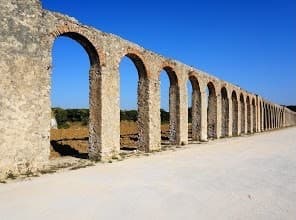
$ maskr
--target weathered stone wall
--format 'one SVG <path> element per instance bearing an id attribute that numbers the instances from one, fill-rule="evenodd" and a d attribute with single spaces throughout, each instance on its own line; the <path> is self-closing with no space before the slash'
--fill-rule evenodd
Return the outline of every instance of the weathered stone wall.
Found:
<path id="1" fill-rule="evenodd" d="M 49 66 L 47 60 L 51 58 L 46 52 L 43 42 L 43 33 L 46 33 L 46 29 L 42 22 L 43 22 L 41 6 L 38 0 L 24 1 L 7 1 L 1 0 L 0 7 L 0 73 L 1 77 L 0 84 L 0 177 L 11 173 L 24 173 L 41 166 L 48 159 L 49 151 L 49 130 L 51 115 L 49 97 L 50 83 L 48 74 Z"/>
<path id="2" fill-rule="evenodd" d="M 89 73 L 90 85 L 90 96 L 89 155 L 92 160 L 106 160 L 117 156 L 120 150 L 119 62 L 126 56 L 134 62 L 139 74 L 138 91 L 138 106 L 139 148 L 144 151 L 159 150 L 161 146 L 160 129 L 160 86 L 159 75 L 162 70 L 166 71 L 170 80 L 170 143 L 178 145 L 188 143 L 188 110 L 186 82 L 190 80 L 193 87 L 193 96 L 192 100 L 193 120 L 192 124 L 193 140 L 205 141 L 209 138 L 216 138 L 254 132 L 295 125 L 296 121 L 296 114 L 284 107 L 269 102 L 257 95 L 248 92 L 236 86 L 176 61 L 161 56 L 114 35 L 105 33 L 90 27 L 82 25 L 72 18 L 56 13 L 43 10 L 38 0 L 25 1 L 21 0 L 1 0 L 0 9 L 0 53 L 1 57 L 0 70 L 1 75 L 0 92 L 0 178 L 11 173 L 23 173 L 40 168 L 48 161 L 50 145 L 49 137 L 51 113 L 50 90 L 52 64 L 51 51 L 55 39 L 60 36 L 65 36 L 76 40 L 88 53 L 91 66 Z M 207 86 L 210 92 L 206 93 Z"/>

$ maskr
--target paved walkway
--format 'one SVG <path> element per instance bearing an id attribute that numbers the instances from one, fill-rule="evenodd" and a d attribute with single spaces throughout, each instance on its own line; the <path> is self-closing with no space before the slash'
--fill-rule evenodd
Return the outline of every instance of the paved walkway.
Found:
<path id="1" fill-rule="evenodd" d="M 200 145 L 191 145 L 175 152 L 164 152 L 147 157 L 129 159 L 124 161 L 110 164 L 100 164 L 96 166 L 68 172 L 47 175 L 28 181 L 0 185 L 0 219 L 49 219 L 53 220 L 98 219 L 133 219 L 137 220 L 150 219 L 180 219 L 185 220 L 196 219 L 296 219 L 296 128 L 291 128 L 251 136 L 220 140 Z"/>

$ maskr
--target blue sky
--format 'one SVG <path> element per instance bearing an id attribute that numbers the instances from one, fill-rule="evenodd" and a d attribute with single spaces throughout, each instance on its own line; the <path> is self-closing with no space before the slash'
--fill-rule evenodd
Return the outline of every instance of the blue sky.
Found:
<path id="1" fill-rule="evenodd" d="M 271 101 L 281 104 L 296 104 L 296 1 L 279 0 L 247 1 L 191 1 L 187 0 L 179 1 L 159 1 L 154 0 L 146 1 L 102 1 L 86 0 L 82 1 L 50 0 L 43 0 L 42 4 L 45 9 L 61 12 L 74 17 L 82 23 L 95 27 L 106 32 L 113 33 L 155 52 L 180 61 L 200 69 L 260 95 Z M 53 47 L 54 64 L 52 101 L 54 106 L 69 107 L 88 107 L 88 71 L 89 65 L 87 56 L 79 44 L 69 39 L 58 38 Z M 120 75 L 122 79 L 121 108 L 130 109 L 136 107 L 136 89 L 137 73 L 129 59 L 124 59 L 120 66 Z M 168 79 L 164 73 L 161 77 L 162 100 L 167 100 Z M 167 108 L 167 102 L 163 102 L 163 107 Z"/>

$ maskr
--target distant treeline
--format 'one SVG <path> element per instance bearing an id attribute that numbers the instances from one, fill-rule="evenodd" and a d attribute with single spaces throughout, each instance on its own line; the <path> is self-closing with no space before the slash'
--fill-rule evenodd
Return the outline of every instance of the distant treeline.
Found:
<path id="1" fill-rule="evenodd" d="M 291 110 L 296 112 L 296 106 L 295 105 L 291 106 L 293 105 L 289 106 L 285 106 Z"/>
<path id="2" fill-rule="evenodd" d="M 58 128 L 67 128 L 71 125 L 68 123 L 73 122 L 81 122 L 83 126 L 84 125 L 87 125 L 89 120 L 89 109 L 68 109 L 56 108 L 52 108 L 52 111 L 54 115 L 58 125 Z"/>
<path id="3" fill-rule="evenodd" d="M 71 122 L 81 122 L 83 126 L 84 125 L 87 125 L 89 120 L 89 109 L 68 109 L 56 108 L 52 108 L 52 111 L 56 119 L 59 128 L 67 128 L 69 127 Z M 137 121 L 138 114 L 136 110 L 120 110 L 120 120 L 135 121 Z M 169 121 L 169 112 L 168 112 L 161 108 L 160 113 L 161 119 L 161 123 L 168 123 Z M 191 123 L 191 109 L 190 107 L 188 112 L 189 120 Z"/>

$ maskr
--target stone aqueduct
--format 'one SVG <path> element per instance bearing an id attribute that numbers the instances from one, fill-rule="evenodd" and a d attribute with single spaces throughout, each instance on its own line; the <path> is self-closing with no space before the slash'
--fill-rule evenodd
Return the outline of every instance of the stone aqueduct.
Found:
<path id="1" fill-rule="evenodd" d="M 129 57 L 135 65 L 139 73 L 138 90 L 138 106 L 139 146 L 142 151 L 152 151 L 160 149 L 161 145 L 160 129 L 160 91 L 159 74 L 163 69 L 168 74 L 170 81 L 169 103 L 170 113 L 170 142 L 174 145 L 183 145 L 188 143 L 188 126 L 187 79 L 191 82 L 193 90 L 192 95 L 192 139 L 203 141 L 214 138 L 237 136 L 242 134 L 260 132 L 295 125 L 296 121 L 296 114 L 285 107 L 270 102 L 258 95 L 250 93 L 239 87 L 176 61 L 161 56 L 114 35 L 105 33 L 90 27 L 82 25 L 72 18 L 42 9 L 40 2 L 36 0 L 25 1 L 21 0 L 10 0 L 0 3 L 0 47 L 1 62 L 0 67 L 1 78 L 0 88 L 0 176 L 10 172 L 21 173 L 40 168 L 48 161 L 50 146 L 50 128 L 51 110 L 50 93 L 51 71 L 52 67 L 51 52 L 54 40 L 60 36 L 66 36 L 79 42 L 88 53 L 91 66 L 89 75 L 90 81 L 90 117 L 89 158 L 96 160 L 104 160 L 118 156 L 120 148 L 119 63 L 124 56 Z"/>

